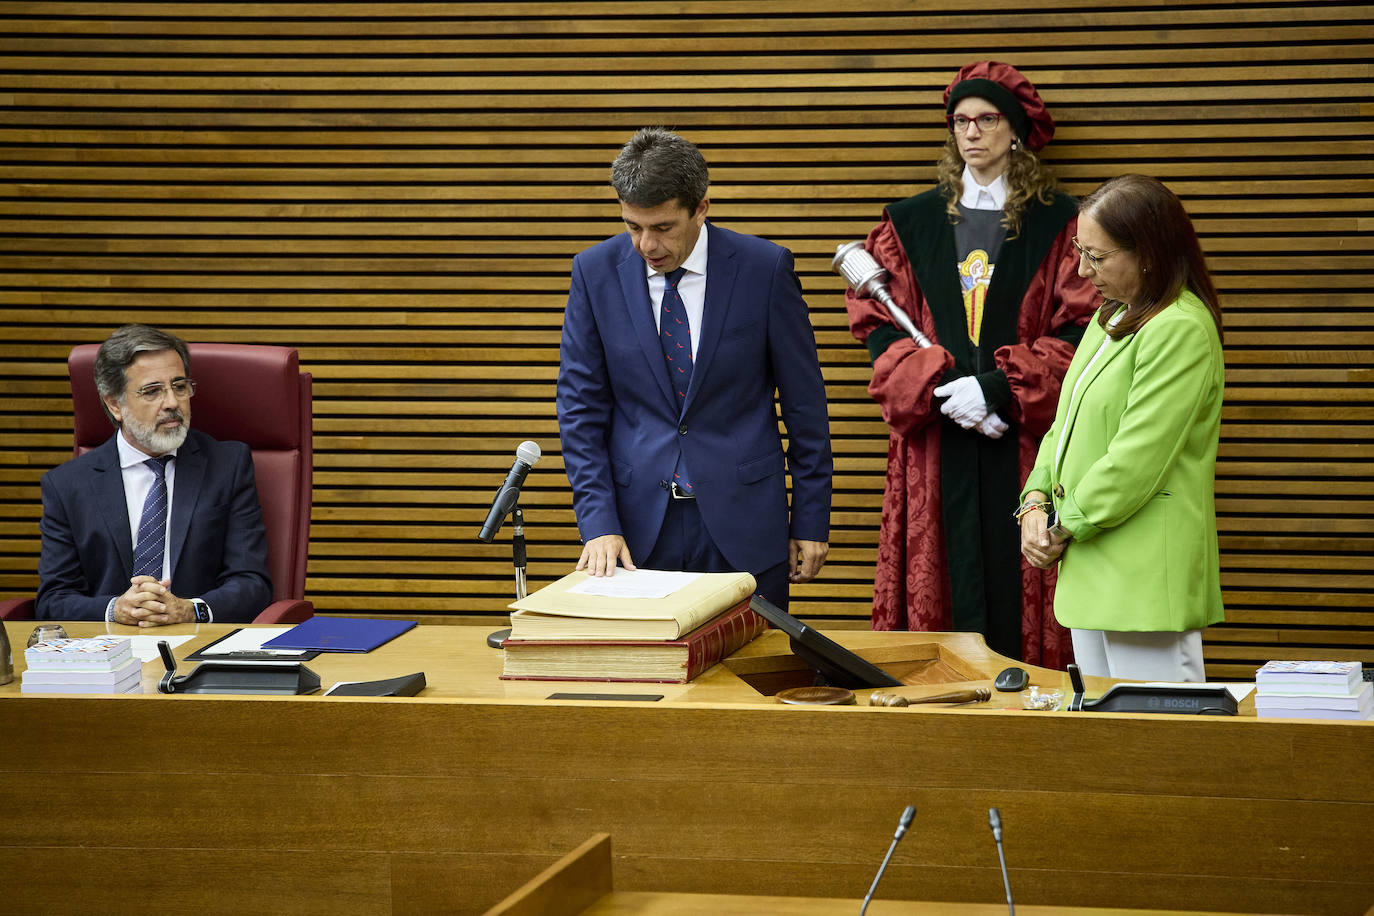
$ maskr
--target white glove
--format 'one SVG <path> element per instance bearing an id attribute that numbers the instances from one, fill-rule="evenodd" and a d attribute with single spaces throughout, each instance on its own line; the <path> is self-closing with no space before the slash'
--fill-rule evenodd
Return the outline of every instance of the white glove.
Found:
<path id="1" fill-rule="evenodd" d="M 992 439 L 998 439 L 1009 429 L 1009 425 L 1004 421 L 995 413 L 989 413 L 987 417 L 977 425 L 977 430 L 981 433 Z"/>
<path id="2" fill-rule="evenodd" d="M 949 398 L 941 407 L 941 412 L 966 429 L 974 428 L 988 416 L 988 409 L 982 388 L 975 377 L 970 375 L 959 378 L 934 389 L 933 396 Z"/>

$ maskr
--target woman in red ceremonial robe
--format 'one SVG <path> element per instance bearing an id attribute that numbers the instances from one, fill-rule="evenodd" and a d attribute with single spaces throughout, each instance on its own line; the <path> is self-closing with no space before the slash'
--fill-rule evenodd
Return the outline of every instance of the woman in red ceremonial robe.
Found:
<path id="1" fill-rule="evenodd" d="M 934 189 L 891 205 L 865 243 L 871 255 L 890 273 L 889 292 L 934 345 L 922 349 L 897 327 L 879 301 L 848 294 L 850 331 L 870 349 L 875 371 L 869 388 L 890 428 L 888 464 L 875 582 L 873 628 L 982 632 L 993 651 L 1045 667 L 1061 667 L 1072 660 L 1070 639 L 1051 611 L 1055 571 L 1037 569 L 1022 561 L 1015 513 L 1021 484 L 1033 464 L 1039 440 L 1053 422 L 1062 377 L 1099 299 L 1091 284 L 1077 275 L 1075 202 L 1055 189 L 1054 178 L 1034 154 L 1050 140 L 1055 126 L 1035 87 L 1015 67 L 987 60 L 962 68 L 944 93 L 949 130 Z"/>

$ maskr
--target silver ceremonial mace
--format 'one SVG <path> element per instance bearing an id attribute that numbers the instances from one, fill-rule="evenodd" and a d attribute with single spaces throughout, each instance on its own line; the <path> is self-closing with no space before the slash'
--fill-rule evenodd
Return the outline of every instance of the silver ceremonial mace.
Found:
<path id="1" fill-rule="evenodd" d="M 853 241 L 839 246 L 832 263 L 832 269 L 846 279 L 850 289 L 860 296 L 877 299 L 886 309 L 897 324 L 911 337 L 918 347 L 927 348 L 933 344 L 914 324 L 906 312 L 894 302 L 886 284 L 889 273 L 875 261 L 865 248 L 862 241 Z"/>

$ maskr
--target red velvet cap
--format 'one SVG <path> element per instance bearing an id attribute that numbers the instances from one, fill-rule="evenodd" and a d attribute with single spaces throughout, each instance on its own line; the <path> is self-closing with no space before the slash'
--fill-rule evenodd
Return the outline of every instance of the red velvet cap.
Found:
<path id="1" fill-rule="evenodd" d="M 995 61 L 980 61 L 964 66 L 945 90 L 946 111 L 949 115 L 963 98 L 977 97 L 986 99 L 997 107 L 1010 121 L 1014 130 L 1030 150 L 1037 151 L 1043 148 L 1053 136 L 1055 126 L 1046 106 L 1034 86 L 1020 71 L 1008 64 Z"/>

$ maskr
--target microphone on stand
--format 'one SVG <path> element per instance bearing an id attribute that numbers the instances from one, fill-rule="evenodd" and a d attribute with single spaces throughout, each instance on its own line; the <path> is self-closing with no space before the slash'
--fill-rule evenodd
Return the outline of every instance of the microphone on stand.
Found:
<path id="1" fill-rule="evenodd" d="M 516 459 L 502 486 L 497 491 L 488 514 L 478 536 L 481 541 L 490 543 L 518 501 L 520 490 L 530 469 L 541 457 L 541 450 L 537 443 L 528 440 L 517 446 Z"/>
<path id="2" fill-rule="evenodd" d="M 913 821 L 916 810 L 914 805 L 908 805 L 903 812 L 888 851 L 861 906 L 860 916 L 863 916 L 875 892 L 879 882 L 887 866 L 898 843 L 907 831 Z"/>
<path id="3" fill-rule="evenodd" d="M 478 536 L 481 541 L 490 543 L 509 514 L 514 516 L 512 543 L 516 599 L 523 599 L 526 594 L 526 548 L 523 524 L 523 514 L 518 504 L 521 488 L 531 468 L 541 457 L 541 450 L 536 442 L 528 440 L 517 446 L 515 461 L 504 482 L 497 492 Z M 499 649 L 504 640 L 510 636 L 511 630 L 507 627 L 496 630 L 487 636 L 487 645 Z"/>
<path id="4" fill-rule="evenodd" d="M 999 810 L 995 807 L 989 809 L 989 822 L 998 852 L 1005 892 L 1009 910 L 1009 916 L 1014 916 L 1014 906 L 1005 861 L 1002 842 L 1002 828 Z"/>

